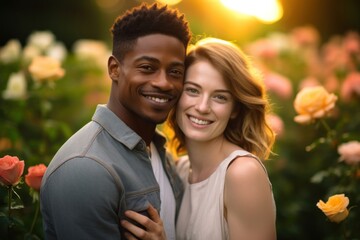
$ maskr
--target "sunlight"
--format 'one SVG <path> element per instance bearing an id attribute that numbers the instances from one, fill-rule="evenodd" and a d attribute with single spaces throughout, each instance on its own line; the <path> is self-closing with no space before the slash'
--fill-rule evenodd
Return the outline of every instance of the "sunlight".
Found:
<path id="1" fill-rule="evenodd" d="M 283 10 L 279 0 L 251 0 L 253 1 L 245 0 L 221 0 L 222 3 L 227 7 L 239 13 L 248 15 L 253 16 L 257 18 L 261 21 L 267 23 L 272 23 L 280 20 L 283 14 Z"/>
<path id="2" fill-rule="evenodd" d="M 160 2 L 164 4 L 173 5 L 177 4 L 183 0 L 158 0 L 156 1 Z"/>

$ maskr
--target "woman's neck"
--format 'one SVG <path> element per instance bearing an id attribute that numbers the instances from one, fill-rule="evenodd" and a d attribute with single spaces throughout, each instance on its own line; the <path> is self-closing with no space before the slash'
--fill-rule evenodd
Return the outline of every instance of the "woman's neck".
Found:
<path id="1" fill-rule="evenodd" d="M 186 147 L 191 165 L 191 171 L 189 175 L 189 182 L 194 183 L 202 181 L 208 178 L 217 168 L 224 159 L 233 151 L 240 148 L 227 141 L 224 137 L 220 139 L 212 140 L 213 141 L 203 142 L 195 141 L 187 139 L 186 142 Z"/>

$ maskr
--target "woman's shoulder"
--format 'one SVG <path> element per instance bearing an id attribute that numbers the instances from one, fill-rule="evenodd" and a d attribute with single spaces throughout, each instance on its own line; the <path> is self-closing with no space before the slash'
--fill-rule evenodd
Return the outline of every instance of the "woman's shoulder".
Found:
<path id="1" fill-rule="evenodd" d="M 226 174 L 226 182 L 240 183 L 244 185 L 250 186 L 254 186 L 254 184 L 258 184 L 262 185 L 264 183 L 271 186 L 265 166 L 262 164 L 261 160 L 252 154 L 243 150 L 239 150 L 241 151 L 236 151 L 232 153 L 232 158 L 227 167 Z"/>

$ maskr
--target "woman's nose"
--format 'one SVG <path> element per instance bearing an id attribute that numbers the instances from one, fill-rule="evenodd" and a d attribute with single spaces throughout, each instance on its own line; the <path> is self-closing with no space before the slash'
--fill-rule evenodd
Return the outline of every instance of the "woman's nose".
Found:
<path id="1" fill-rule="evenodd" d="M 209 102 L 207 97 L 203 96 L 204 97 L 200 97 L 197 101 L 195 107 L 196 110 L 201 113 L 209 113 L 211 109 L 210 108 Z"/>

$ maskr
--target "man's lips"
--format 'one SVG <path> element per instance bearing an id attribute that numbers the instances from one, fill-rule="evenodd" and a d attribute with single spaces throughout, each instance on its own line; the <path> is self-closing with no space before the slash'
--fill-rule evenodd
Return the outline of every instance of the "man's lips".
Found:
<path id="1" fill-rule="evenodd" d="M 144 96 L 148 99 L 154 101 L 158 103 L 165 103 L 170 101 L 170 99 L 168 98 L 162 98 L 150 96 Z"/>
<path id="2" fill-rule="evenodd" d="M 173 100 L 174 98 L 174 96 L 169 94 L 159 93 L 154 93 L 148 92 L 146 93 L 142 93 L 143 96 L 148 99 L 154 102 L 159 103 L 167 103 Z"/>

